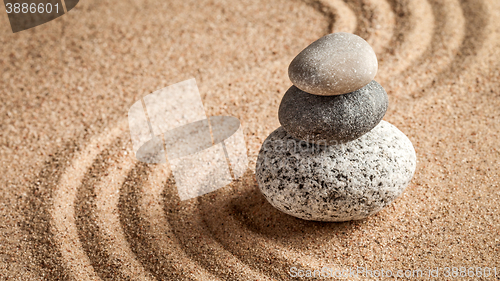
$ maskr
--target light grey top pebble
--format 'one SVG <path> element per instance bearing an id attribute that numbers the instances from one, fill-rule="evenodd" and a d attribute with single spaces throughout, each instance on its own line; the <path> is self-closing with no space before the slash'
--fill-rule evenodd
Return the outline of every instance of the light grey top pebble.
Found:
<path id="1" fill-rule="evenodd" d="M 363 39 L 355 34 L 340 32 L 327 35 L 317 40 L 307 47 L 296 56 L 291 63 L 288 70 L 289 77 L 293 84 L 300 89 L 308 93 L 318 95 L 338 95 L 353 92 L 363 87 L 373 80 L 378 70 L 378 64 L 376 54 L 370 45 Z"/>

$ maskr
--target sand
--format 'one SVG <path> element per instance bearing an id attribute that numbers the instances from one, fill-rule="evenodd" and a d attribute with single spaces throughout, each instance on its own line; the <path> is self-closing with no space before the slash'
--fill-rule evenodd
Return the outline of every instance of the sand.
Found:
<path id="1" fill-rule="evenodd" d="M 500 2 L 496 0 L 343 0 L 171 1 L 82 1 L 70 13 L 49 23 L 13 35 L 5 12 L 0 13 L 0 191 L 0 280 L 289 280 L 292 268 L 315 271 L 327 267 L 334 270 L 423 270 L 439 268 L 440 280 L 445 280 L 445 267 L 490 268 L 500 276 L 499 136 L 500 128 Z M 354 32 L 367 40 L 374 48 L 380 61 L 376 80 L 388 91 L 390 105 L 384 120 L 393 123 L 412 140 L 418 156 L 416 175 L 402 196 L 378 214 L 365 220 L 342 223 L 322 223 L 299 220 L 276 211 L 260 194 L 254 176 L 256 155 L 265 137 L 279 126 L 277 115 L 280 99 L 291 84 L 287 76 L 287 66 L 296 54 L 314 40 L 332 31 Z M 146 94 L 192 77 L 196 78 L 207 115 L 231 115 L 242 120 L 250 161 L 249 169 L 243 178 L 215 192 L 187 201 L 179 201 L 169 166 L 141 164 L 134 159 L 127 123 L 128 108 Z M 492 280 L 500 278 L 472 276 L 468 280 Z"/>

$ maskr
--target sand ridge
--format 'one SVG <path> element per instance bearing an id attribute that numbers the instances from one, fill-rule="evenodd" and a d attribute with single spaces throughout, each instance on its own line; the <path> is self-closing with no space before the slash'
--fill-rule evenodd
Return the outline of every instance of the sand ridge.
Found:
<path id="1" fill-rule="evenodd" d="M 334 269 L 424 269 L 451 267 L 497 267 L 499 274 L 500 192 L 498 183 L 500 82 L 500 3 L 495 0 L 328 0 L 260 1 L 191 0 L 160 3 L 153 1 L 83 1 L 70 13 L 50 23 L 21 33 L 11 34 L 6 16 L 1 16 L 0 87 L 3 105 L 0 109 L 1 196 L 0 201 L 0 280 L 290 280 L 290 267 L 315 270 L 327 266 Z M 290 60 L 312 41 L 331 31 L 355 32 L 373 45 L 379 59 L 379 71 L 375 79 L 387 90 L 391 103 L 384 119 L 394 124 L 413 141 L 419 160 L 415 177 L 402 196 L 376 216 L 360 221 L 341 223 L 306 222 L 286 215 L 272 208 L 258 190 L 254 174 L 256 156 L 263 140 L 279 125 L 276 115 L 280 99 L 290 84 L 286 72 Z M 168 165 L 145 165 L 134 160 L 126 119 L 128 108 L 143 95 L 195 76 L 208 115 L 234 115 L 242 121 L 251 164 L 245 176 L 225 188 L 192 200 L 179 201 Z"/>

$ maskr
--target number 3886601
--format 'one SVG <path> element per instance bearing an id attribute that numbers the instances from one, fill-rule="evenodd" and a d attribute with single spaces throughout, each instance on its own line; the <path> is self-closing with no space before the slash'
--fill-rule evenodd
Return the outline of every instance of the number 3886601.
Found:
<path id="1" fill-rule="evenodd" d="M 54 12 L 58 14 L 59 12 L 59 4 L 52 5 L 52 3 L 37 3 L 39 4 L 33 3 L 30 4 L 26 3 L 7 3 L 6 5 L 6 9 L 8 14 L 13 13 L 19 14 L 20 13 L 26 14 L 29 13 L 33 14 L 34 13 L 52 13 Z"/>

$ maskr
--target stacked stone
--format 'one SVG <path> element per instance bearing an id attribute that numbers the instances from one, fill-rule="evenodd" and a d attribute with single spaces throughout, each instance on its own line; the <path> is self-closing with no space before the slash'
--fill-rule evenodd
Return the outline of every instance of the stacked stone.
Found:
<path id="1" fill-rule="evenodd" d="M 344 221 L 362 219 L 376 213 L 396 199 L 410 182 L 416 167 L 416 155 L 410 140 L 394 126 L 382 120 L 388 106 L 388 95 L 380 84 L 373 80 L 377 72 L 378 64 L 375 53 L 369 44 L 357 35 L 346 33 L 333 33 L 320 38 L 297 55 L 290 65 L 288 72 L 293 85 L 284 95 L 279 108 L 279 120 L 282 126 L 275 130 L 263 143 L 257 162 L 256 175 L 261 192 L 274 207 L 290 215 L 304 219 L 322 221 Z"/>

